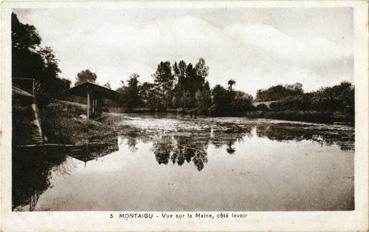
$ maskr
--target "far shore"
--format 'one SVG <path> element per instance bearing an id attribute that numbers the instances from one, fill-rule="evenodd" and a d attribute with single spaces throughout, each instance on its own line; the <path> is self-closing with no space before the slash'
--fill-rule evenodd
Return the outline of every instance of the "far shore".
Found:
<path id="1" fill-rule="evenodd" d="M 235 117 L 260 118 L 281 120 L 292 121 L 306 122 L 315 123 L 336 124 L 349 125 L 354 126 L 354 119 L 351 117 L 340 112 L 331 112 L 309 111 L 296 111 L 292 110 L 278 111 L 274 111 L 270 110 L 266 111 L 258 110 L 246 112 L 236 115 L 221 115 L 224 117 Z M 129 110 L 127 109 L 122 110 L 120 113 L 144 113 L 148 114 L 165 113 L 172 113 L 184 116 L 197 117 L 209 117 L 209 115 L 201 114 L 188 113 L 187 111 L 191 111 L 194 109 L 182 109 L 170 108 L 164 111 L 160 111 L 147 108 L 134 108 Z"/>

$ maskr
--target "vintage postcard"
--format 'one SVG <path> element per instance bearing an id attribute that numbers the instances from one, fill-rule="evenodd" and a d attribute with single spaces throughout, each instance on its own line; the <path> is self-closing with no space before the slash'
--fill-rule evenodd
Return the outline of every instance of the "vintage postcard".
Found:
<path id="1" fill-rule="evenodd" d="M 1 1 L 1 230 L 6 231 L 368 231 L 368 5 L 365 1 L 106 1 Z"/>

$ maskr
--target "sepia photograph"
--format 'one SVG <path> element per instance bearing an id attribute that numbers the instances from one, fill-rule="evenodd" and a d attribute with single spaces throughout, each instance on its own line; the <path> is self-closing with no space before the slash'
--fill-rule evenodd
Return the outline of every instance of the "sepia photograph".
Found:
<path id="1" fill-rule="evenodd" d="M 356 178 L 357 128 L 368 128 L 358 121 L 358 78 L 355 69 L 355 8 L 350 6 L 324 7 L 215 7 L 196 4 L 174 7 L 140 5 L 124 7 L 13 7 L 9 10 L 10 66 L 9 86 L 11 90 L 11 125 L 1 125 L 11 128 L 10 159 L 11 213 L 97 211 L 122 212 L 116 215 L 111 212 L 110 218 L 159 217 L 153 212 L 193 212 L 195 218 L 249 218 L 245 212 L 355 212 L 358 206 Z"/>

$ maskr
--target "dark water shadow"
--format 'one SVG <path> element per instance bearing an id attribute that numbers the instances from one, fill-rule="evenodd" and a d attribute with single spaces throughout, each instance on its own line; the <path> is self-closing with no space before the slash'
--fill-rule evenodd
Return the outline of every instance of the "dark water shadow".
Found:
<path id="1" fill-rule="evenodd" d="M 48 146 L 34 147 L 14 147 L 12 151 L 12 210 L 15 210 L 25 206 L 25 210 L 33 211 L 37 203 L 39 196 L 48 189 L 53 187 L 50 184 L 51 172 L 56 170 L 63 175 L 67 175 L 69 171 L 68 167 L 64 167 L 63 164 L 66 160 L 67 156 L 70 156 L 86 163 L 91 160 L 110 154 L 113 152 L 118 150 L 118 143 L 108 144 L 84 144 L 71 147 L 52 147 Z"/>
<path id="2" fill-rule="evenodd" d="M 50 173 L 53 167 L 57 166 L 64 162 L 66 158 L 66 155 L 63 149 L 54 149 L 24 148 L 14 148 L 12 155 L 12 207 L 13 211 L 16 207 L 30 205 L 28 210 L 32 211 L 36 205 L 39 197 L 42 193 L 50 187 Z"/>

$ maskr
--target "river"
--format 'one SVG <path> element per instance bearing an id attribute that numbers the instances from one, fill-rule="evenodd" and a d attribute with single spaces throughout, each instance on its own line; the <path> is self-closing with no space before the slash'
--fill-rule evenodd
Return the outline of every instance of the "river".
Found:
<path id="1" fill-rule="evenodd" d="M 16 149 L 13 155 L 13 210 L 56 211 L 112 210 L 127 211 L 242 211 L 323 210 L 354 210 L 354 128 L 349 126 L 317 124 L 260 119 L 254 120 L 243 118 L 185 118 L 168 115 L 123 114 L 114 116 L 112 122 L 122 129 L 112 144 L 88 144 L 78 149 Z"/>

